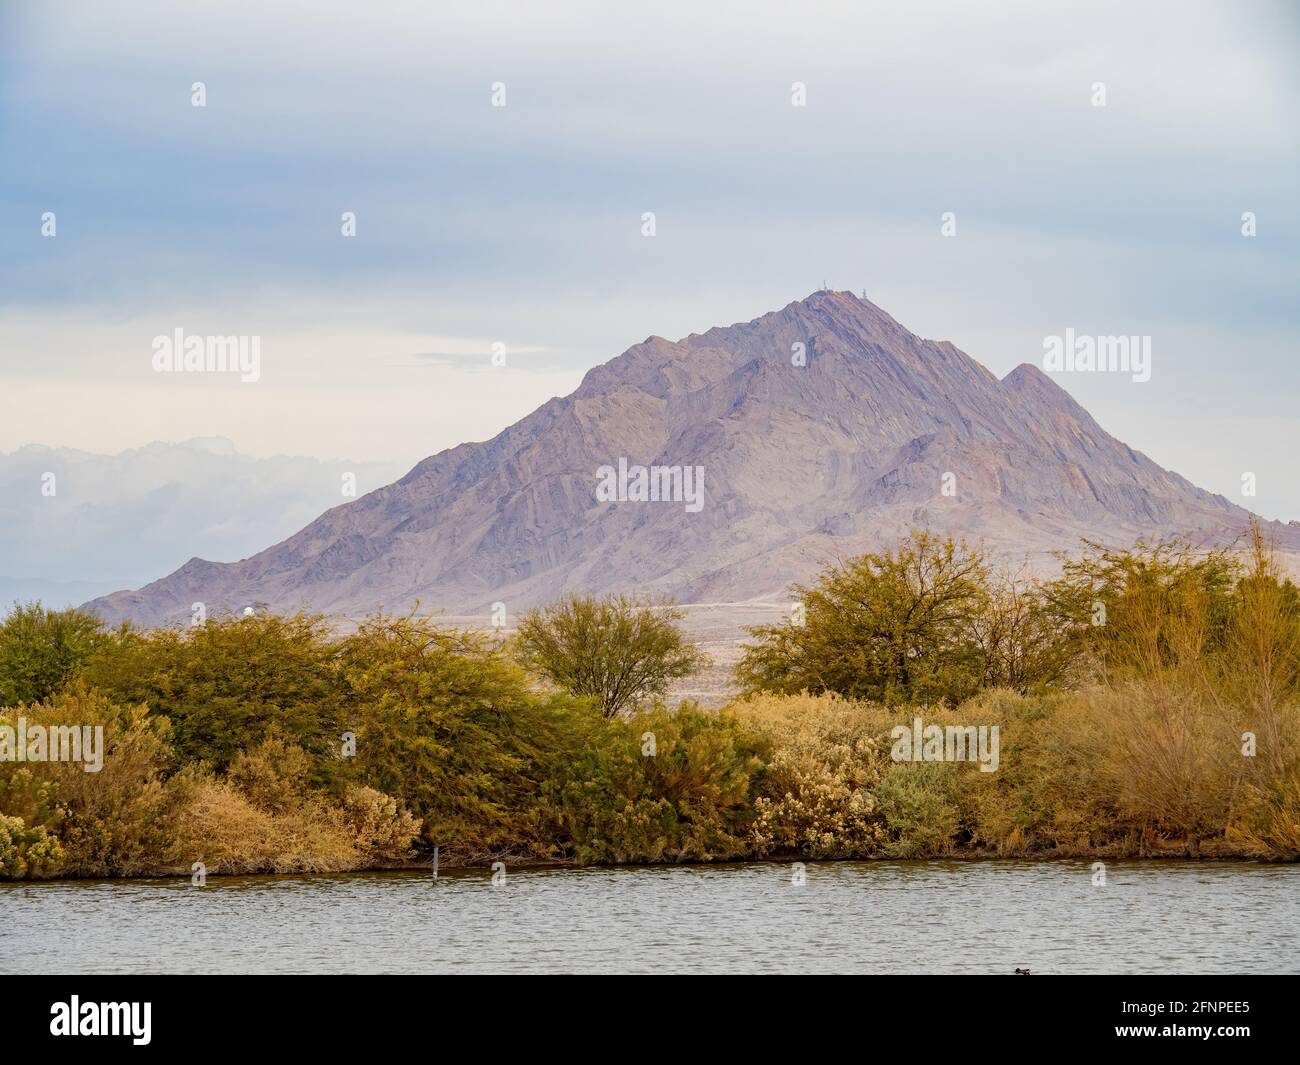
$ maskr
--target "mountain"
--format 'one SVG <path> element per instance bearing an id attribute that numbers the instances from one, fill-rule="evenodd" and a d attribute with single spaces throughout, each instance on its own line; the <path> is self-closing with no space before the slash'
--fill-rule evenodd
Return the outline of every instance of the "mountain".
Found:
<path id="1" fill-rule="evenodd" d="M 552 400 L 487 442 L 460 445 L 424 460 L 397 482 L 329 511 L 286 540 L 238 563 L 220 564 L 193 558 L 171 575 L 134 592 L 117 592 L 87 605 L 105 617 L 154 624 L 188 617 L 193 601 L 232 611 L 252 604 L 356 614 L 383 607 L 481 611 L 500 600 L 512 611 L 574 591 L 640 590 L 690 603 L 783 595 L 792 581 L 809 579 L 829 558 L 853 555 L 921 526 L 984 540 L 994 549 L 1039 562 L 1083 536 L 1123 544 L 1141 535 L 1190 534 L 1219 542 L 1240 532 L 1250 515 L 1222 497 L 1205 492 L 1112 437 L 1042 371 L 1027 363 L 1000 380 L 952 344 L 918 338 L 877 307 L 848 293 L 823 291 L 762 317 L 671 342 L 655 335 L 588 373 L 574 394 Z M 603 467 L 615 467 L 625 464 L 703 468 L 703 503 L 613 501 L 598 491 Z M 795 345 L 804 345 L 805 365 L 795 365 Z"/>
<path id="2" fill-rule="evenodd" d="M 178 566 L 196 552 L 241 558 L 293 532 L 342 497 L 343 474 L 354 473 L 361 492 L 386 483 L 403 471 L 393 464 L 332 462 L 300 457 L 256 458 L 241 454 L 225 438 L 198 438 L 177 443 L 157 442 L 111 455 L 33 445 L 0 455 L 0 615 L 13 601 L 39 599 L 47 606 L 62 608 L 131 584 L 142 583 Z"/>

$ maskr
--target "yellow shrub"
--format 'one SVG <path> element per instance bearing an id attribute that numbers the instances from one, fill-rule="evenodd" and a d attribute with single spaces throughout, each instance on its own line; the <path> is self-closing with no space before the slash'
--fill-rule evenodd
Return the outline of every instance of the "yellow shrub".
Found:
<path id="1" fill-rule="evenodd" d="M 733 705 L 737 720 L 767 738 L 773 748 L 755 805 L 756 817 L 750 831 L 750 842 L 757 855 L 797 853 L 812 858 L 864 856 L 877 852 L 883 835 L 875 812 L 874 789 L 880 783 L 882 769 L 879 733 L 879 710 L 835 695 L 753 695 Z"/>
<path id="2" fill-rule="evenodd" d="M 75 685 L 49 702 L 5 711 L 3 716 L 12 724 L 21 715 L 30 726 L 84 726 L 103 728 L 102 765 L 97 772 L 86 772 L 82 763 L 71 761 L 0 762 L 0 813 L 23 817 L 30 829 L 41 826 L 58 836 L 63 853 L 59 871 L 76 875 L 142 875 L 156 870 L 167 846 L 183 795 L 164 775 L 170 756 L 167 719 L 150 717 L 144 707 L 118 707 L 102 696 Z"/>
<path id="3" fill-rule="evenodd" d="M 202 862 L 208 873 L 288 873 L 349 871 L 363 864 L 343 820 L 326 808 L 309 803 L 294 811 L 273 814 L 254 805 L 232 785 L 206 775 L 193 781 L 189 802 L 177 821 L 177 832 L 170 856 L 176 868 L 188 872 L 193 862 Z"/>
<path id="4" fill-rule="evenodd" d="M 28 827 L 21 817 L 9 816 L 0 813 L 0 874 L 12 878 L 39 877 L 56 873 L 63 863 L 64 855 L 58 840 L 43 826 Z"/>
<path id="5" fill-rule="evenodd" d="M 358 850 L 367 861 L 390 862 L 400 860 L 406 856 L 420 832 L 420 820 L 398 804 L 395 799 L 373 788 L 353 785 L 348 787 L 343 802 L 343 815 Z"/>

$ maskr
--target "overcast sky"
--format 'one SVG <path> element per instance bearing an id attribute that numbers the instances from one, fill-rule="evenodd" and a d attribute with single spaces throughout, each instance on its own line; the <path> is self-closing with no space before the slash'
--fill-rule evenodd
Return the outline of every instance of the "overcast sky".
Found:
<path id="1" fill-rule="evenodd" d="M 487 438 L 649 333 L 676 337 L 772 311 L 826 284 L 862 292 L 919 335 L 950 340 L 1001 376 L 1023 361 L 1041 363 L 1044 336 L 1065 332 L 1152 336 L 1152 380 L 1103 375 L 1057 377 L 1115 435 L 1200 484 L 1273 517 L 1300 518 L 1299 146 L 1300 27 L 1294 3 L 501 4 L 357 3 L 0 3 L 0 451 L 35 442 L 107 453 L 153 441 L 220 434 L 246 452 L 409 462 L 465 440 Z M 256 383 L 152 372 L 152 338 L 179 327 L 192 334 L 259 334 L 263 377 Z M 1240 497 L 1245 471 L 1258 475 L 1258 497 Z M 340 235 L 342 212 L 356 212 L 357 237 Z M 791 83 L 805 83 L 807 107 L 791 106 Z M 641 236 L 642 212 L 656 213 L 656 237 Z M 57 236 L 41 236 L 42 213 L 56 214 Z M 943 212 L 956 214 L 957 236 L 941 236 Z M 1242 237 L 1245 211 L 1256 214 L 1258 236 Z M 192 107 L 192 83 L 205 83 L 206 107 Z M 492 343 L 505 344 L 506 366 L 490 365 Z M 506 107 L 491 106 L 495 82 L 505 84 Z M 1095 82 L 1105 83 L 1106 106 L 1093 106 Z"/>

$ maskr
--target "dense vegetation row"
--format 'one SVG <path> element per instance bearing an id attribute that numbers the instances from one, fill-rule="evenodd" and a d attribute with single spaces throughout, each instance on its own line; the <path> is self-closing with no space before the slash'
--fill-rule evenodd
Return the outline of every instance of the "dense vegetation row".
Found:
<path id="1" fill-rule="evenodd" d="M 736 675 L 743 694 L 719 711 L 664 703 L 668 685 L 703 664 L 672 608 L 631 598 L 574 599 L 526 616 L 508 637 L 451 629 L 423 617 L 372 616 L 347 633 L 313 615 L 218 618 L 184 629 L 108 629 L 84 613 L 19 606 L 0 626 L 0 747 L 8 726 L 103 725 L 106 748 L 99 773 L 69 762 L 11 760 L 0 760 L 0 877 L 185 874 L 199 861 L 211 872 L 340 870 L 414 862 L 439 844 L 443 861 L 661 862 L 750 858 L 924 857 L 947 854 L 1054 855 L 1232 854 L 1287 859 L 1300 857 L 1300 598 L 1256 528 L 1244 554 L 1167 544 L 1113 551 L 1090 545 L 1048 583 L 1006 578 L 980 549 L 918 533 L 897 548 L 828 568 L 782 624 L 757 628 Z M 996 773 L 968 763 L 893 761 L 890 730 L 916 716 L 932 724 L 999 725 L 1001 753 Z"/>

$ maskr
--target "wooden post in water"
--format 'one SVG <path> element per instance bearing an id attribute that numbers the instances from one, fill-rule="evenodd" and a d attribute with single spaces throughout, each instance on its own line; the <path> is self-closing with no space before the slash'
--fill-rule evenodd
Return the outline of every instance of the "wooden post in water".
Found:
<path id="1" fill-rule="evenodd" d="M 439 856 L 439 847 L 435 844 L 432 861 L 432 872 L 435 882 L 438 878 Z"/>

